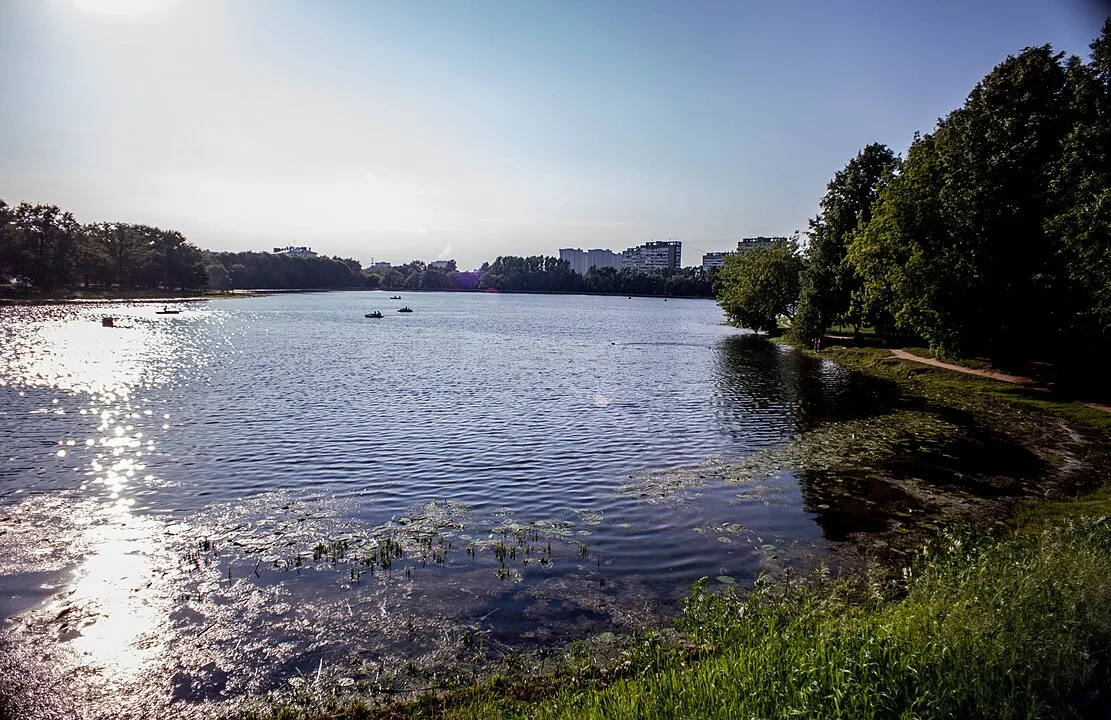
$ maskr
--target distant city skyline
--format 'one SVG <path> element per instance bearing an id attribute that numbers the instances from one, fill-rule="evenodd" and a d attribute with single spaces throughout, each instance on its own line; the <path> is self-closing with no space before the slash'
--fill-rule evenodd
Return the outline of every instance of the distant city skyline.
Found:
<path id="1" fill-rule="evenodd" d="M 742 236 L 779 236 L 805 230 L 830 177 L 866 144 L 880 141 L 903 155 L 915 132 L 930 132 L 998 62 L 1030 45 L 1052 44 L 1057 51 L 1085 56 L 1104 19 L 1105 4 L 1076 0 L 910 3 L 742 3 L 735 0 L 531 3 L 509 0 L 305 3 L 288 0 L 6 0 L 0 7 L 0 150 L 0 199 L 58 204 L 84 222 L 108 220 L 151 224 L 180 231 L 196 245 L 218 252 L 308 246 L 323 254 L 391 262 L 452 258 L 464 270 L 503 255 L 557 255 L 560 247 L 607 248 L 618 252 L 662 237 L 682 240 L 684 265 L 698 264 L 703 253 L 731 250 Z"/>

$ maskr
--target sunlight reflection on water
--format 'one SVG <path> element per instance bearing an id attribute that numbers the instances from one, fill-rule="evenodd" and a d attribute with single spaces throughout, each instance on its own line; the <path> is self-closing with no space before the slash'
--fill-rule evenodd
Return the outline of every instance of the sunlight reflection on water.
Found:
<path id="1" fill-rule="evenodd" d="M 798 392 L 780 390 L 794 369 L 772 356 L 751 361 L 767 370 L 759 379 L 722 361 L 722 339 L 736 337 L 711 302 L 669 302 L 666 318 L 653 300 L 502 298 L 424 294 L 415 317 L 388 318 L 368 327 L 349 306 L 376 295 L 355 293 L 190 305 L 180 316 L 156 316 L 154 305 L 0 308 L 0 417 L 11 420 L 0 466 L 0 563 L 3 597 L 30 645 L 51 637 L 74 654 L 72 664 L 100 684 L 101 713 L 111 718 L 133 687 L 144 687 L 164 702 L 208 702 L 263 689 L 320 665 L 357 658 L 368 665 L 431 656 L 451 662 L 463 629 L 501 643 L 550 644 L 570 635 L 634 626 L 705 573 L 751 575 L 763 565 L 756 534 L 809 546 L 821 538 L 798 500 L 733 506 L 708 492 L 714 469 L 696 464 L 716 454 L 780 443 L 797 429 Z M 696 463 L 685 500 L 670 474 L 658 481 L 660 492 L 646 499 L 644 482 L 626 493 L 617 486 L 648 468 L 672 468 Z M 406 554 L 384 568 L 380 551 L 387 539 L 405 542 Z M 114 329 L 100 326 L 104 313 L 118 318 Z M 776 475 L 767 482 L 792 485 L 792 477 Z M 138 718 L 162 714 L 144 707 Z"/>
<path id="2" fill-rule="evenodd" d="M 102 521 L 89 525 L 80 542 L 93 550 L 76 570 L 71 594 L 64 602 L 81 607 L 90 621 L 77 631 L 70 644 L 93 665 L 125 677 L 135 675 L 160 649 L 160 631 L 166 622 L 164 575 L 169 561 L 164 557 L 157 563 L 154 556 L 159 550 L 158 538 L 164 524 L 152 520 L 137 518 L 119 506 L 101 511 Z"/>
<path id="3" fill-rule="evenodd" d="M 164 539 L 165 521 L 133 514 L 137 495 L 158 483 L 154 474 L 147 471 L 147 458 L 157 451 L 157 437 L 170 429 L 170 415 L 146 404 L 145 391 L 195 377 L 212 355 L 190 340 L 194 335 L 181 331 L 186 323 L 207 322 L 218 328 L 220 315 L 195 307 L 173 318 L 158 317 L 152 305 L 67 308 L 44 306 L 16 309 L 0 325 L 0 386 L 20 387 L 19 396 L 43 390 L 60 394 L 30 414 L 77 415 L 87 424 L 67 425 L 68 433 L 54 442 L 54 465 L 41 470 L 77 474 L 81 482 L 71 489 L 83 495 L 69 498 L 63 515 L 35 495 L 20 505 L 7 534 L 17 538 L 6 564 L 24 572 L 39 570 L 46 555 L 69 577 L 60 590 L 54 582 L 41 584 L 40 593 L 58 590 L 29 616 L 28 632 L 46 633 L 66 642 L 75 666 L 124 684 L 135 677 L 166 647 L 172 593 L 170 573 L 177 561 Z M 115 327 L 103 327 L 99 318 L 107 312 L 116 318 Z M 38 465 L 43 460 L 33 456 L 19 459 Z M 24 488 L 13 488 L 7 492 L 22 495 Z"/>

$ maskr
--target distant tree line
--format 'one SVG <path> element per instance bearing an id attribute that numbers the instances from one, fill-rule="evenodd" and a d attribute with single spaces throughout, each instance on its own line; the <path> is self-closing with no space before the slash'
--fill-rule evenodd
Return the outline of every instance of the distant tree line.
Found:
<path id="1" fill-rule="evenodd" d="M 790 317 L 792 335 L 805 343 L 834 326 L 871 327 L 883 336 L 924 342 L 943 357 L 987 357 L 1004 364 L 1038 359 L 1094 369 L 1104 364 L 1111 347 L 1111 25 L 1108 19 L 1087 63 L 1041 45 L 1008 57 L 974 87 L 963 106 L 941 119 L 933 133 L 915 136 L 904 160 L 879 143 L 867 146 L 832 178 L 808 231 L 808 246 L 800 253 L 787 244 L 727 259 L 718 300 L 730 317 L 751 327 L 775 332 L 777 315 Z"/>
<path id="2" fill-rule="evenodd" d="M 12 207 L 0 199 L 0 274 L 41 291 L 49 291 L 64 287 L 186 289 L 203 287 L 207 281 L 201 251 L 189 243 L 179 232 L 138 224 L 103 222 L 83 225 L 57 206 L 22 203 Z"/>
<path id="3" fill-rule="evenodd" d="M 574 272 L 567 261 L 547 256 L 516 257 L 506 256 L 497 258 L 493 264 L 484 264 L 480 271 L 478 288 L 512 292 L 563 292 L 690 297 L 712 297 L 716 271 L 705 272 L 701 267 L 642 271 L 628 268 L 619 270 L 609 267 L 592 267 L 583 276 Z"/>
<path id="4" fill-rule="evenodd" d="M 215 252 L 205 251 L 203 255 L 209 288 L 217 290 L 244 289 L 344 289 L 369 287 L 369 282 L 358 260 L 331 257 L 300 257 L 262 252 Z"/>
<path id="5" fill-rule="evenodd" d="M 82 224 L 57 206 L 22 203 L 13 207 L 0 200 L 0 281 L 8 278 L 43 293 L 63 288 L 217 289 L 298 289 L 485 290 L 509 292 L 577 292 L 610 294 L 712 297 L 717 272 L 693 268 L 644 272 L 594 267 L 583 276 L 573 272 L 566 261 L 546 256 L 502 256 L 472 272 L 460 272 L 451 261 L 446 268 L 430 267 L 419 259 L 381 271 L 364 269 L 356 259 L 333 257 L 303 257 L 261 252 L 206 252 L 189 243 L 180 232 L 143 225 L 113 222 Z"/>

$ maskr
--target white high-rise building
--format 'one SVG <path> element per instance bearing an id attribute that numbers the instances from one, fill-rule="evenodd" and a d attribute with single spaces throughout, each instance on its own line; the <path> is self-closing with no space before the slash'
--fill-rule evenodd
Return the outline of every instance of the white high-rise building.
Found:
<path id="1" fill-rule="evenodd" d="M 743 238 L 739 241 L 737 250 L 740 252 L 763 247 L 768 247 L 777 242 L 785 242 L 789 239 L 786 237 L 776 237 L 756 236 Z"/>
<path id="2" fill-rule="evenodd" d="M 594 268 L 601 268 L 610 267 L 619 270 L 622 268 L 622 255 L 607 249 L 591 249 L 587 251 L 587 269 Z"/>
<path id="3" fill-rule="evenodd" d="M 622 256 L 622 266 L 639 270 L 676 269 L 681 268 L 681 241 L 669 240 L 652 241 L 643 245 L 625 250 Z"/>
<path id="4" fill-rule="evenodd" d="M 703 255 L 702 258 L 702 267 L 704 270 L 708 270 L 712 268 L 721 268 L 724 264 L 725 258 L 734 253 L 726 252 L 711 252 Z"/>
<path id="5" fill-rule="evenodd" d="M 592 249 L 585 251 L 578 249 L 564 248 L 559 251 L 559 258 L 568 262 L 572 270 L 578 274 L 583 275 L 592 268 L 610 267 L 620 270 L 622 266 L 622 256 L 607 249 Z"/>
<path id="6" fill-rule="evenodd" d="M 580 275 L 585 274 L 586 270 L 587 254 L 580 249 L 565 248 L 559 250 L 559 258 L 569 263 L 572 271 Z"/>

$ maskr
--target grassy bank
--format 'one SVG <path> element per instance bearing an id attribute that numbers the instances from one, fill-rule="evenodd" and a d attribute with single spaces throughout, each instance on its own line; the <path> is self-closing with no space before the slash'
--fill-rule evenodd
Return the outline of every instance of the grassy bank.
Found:
<path id="1" fill-rule="evenodd" d="M 571 646 L 557 666 L 542 673 L 515 672 L 511 662 L 492 678 L 453 686 L 442 685 L 419 699 L 387 703 L 319 687 L 244 715 L 249 718 L 827 718 L 984 718 L 1093 717 L 1111 702 L 1111 491 L 1104 489 L 1077 500 L 1028 503 L 1003 526 L 989 521 L 992 531 L 940 532 L 924 550 L 834 581 L 819 574 L 762 583 L 733 595 L 694 590 L 676 631 L 652 632 L 603 647 L 589 641 Z M 903 361 L 878 348 L 834 348 L 820 355 L 897 384 L 906 406 L 880 417 L 827 423 L 798 442 L 799 452 L 837 465 L 839 454 L 830 436 L 900 430 L 906 437 L 890 446 L 901 452 L 930 441 L 933 426 L 900 428 L 900 417 L 923 423 L 938 408 L 968 416 L 1024 443 L 1049 435 L 1085 435 L 1056 460 L 1096 485 L 1107 483 L 1107 414 L 1003 383 Z M 1064 494 L 1070 486 L 1039 475 L 1037 496 Z M 879 468 L 886 463 L 866 458 L 868 443 L 856 436 L 851 440 L 856 461 Z M 1062 449 L 1050 443 L 1041 452 L 1050 459 Z M 807 465 L 793 455 L 783 462 L 793 468 Z"/>
<path id="2" fill-rule="evenodd" d="M 1067 715 L 1070 708 L 1086 699 L 1084 691 L 1105 678 L 1111 626 L 1111 531 L 1105 519 L 1086 518 L 975 547 L 954 537 L 911 570 L 903 583 L 892 586 L 873 576 L 863 587 L 844 584 L 759 587 L 745 599 L 696 593 L 683 620 L 704 656 L 693 660 L 677 652 L 660 652 L 638 675 L 606 686 L 564 690 L 548 705 L 526 707 L 493 697 L 458 712 L 459 717 L 531 716 L 560 718 L 803 717 L 891 718 L 896 717 L 1018 718 Z"/>
<path id="3" fill-rule="evenodd" d="M 1073 399 L 1056 396 L 1042 388 L 1016 385 L 986 378 L 930 366 L 894 357 L 886 348 L 870 347 L 851 347 L 835 345 L 820 352 L 821 357 L 872 375 L 896 381 L 910 391 L 945 402 L 964 404 L 971 398 L 1002 401 L 1018 408 L 1044 413 L 1103 431 L 1111 431 L 1111 414 L 1091 407 Z M 809 349 L 797 348 L 804 353 L 813 354 Z"/>
<path id="4" fill-rule="evenodd" d="M 602 667 L 591 662 L 589 651 L 573 647 L 562 667 L 551 676 L 509 679 L 504 677 L 409 703 L 374 706 L 337 697 L 255 711 L 247 717 L 576 718 L 848 718 L 1011 718 L 1084 716 L 1105 704 L 1111 643 L 1111 494 L 1102 492 L 1079 503 L 1041 504 L 1020 517 L 1022 522 L 999 537 L 978 540 L 948 535 L 920 554 L 906 570 L 894 576 L 877 569 L 862 580 L 759 584 L 746 596 L 711 594 L 696 588 L 681 619 L 682 639 L 664 641 L 655 635 L 640 638 Z"/>
<path id="5" fill-rule="evenodd" d="M 145 301 L 176 300 L 227 296 L 220 291 L 199 290 L 186 290 L 108 289 L 88 289 L 74 288 L 62 289 L 46 292 L 35 291 L 21 286 L 0 286 L 0 303 L 41 303 L 83 301 Z"/>

